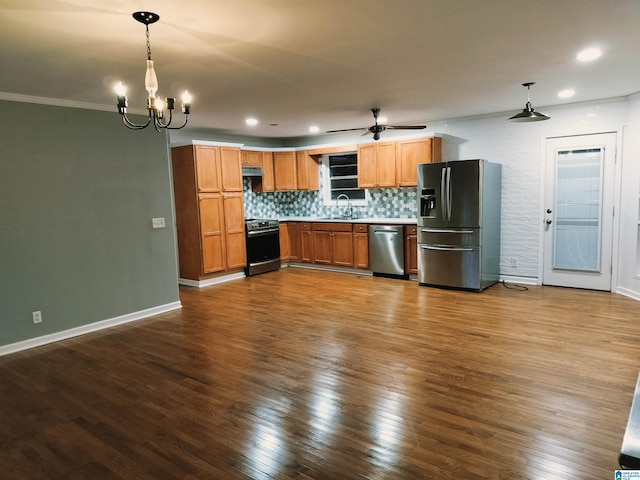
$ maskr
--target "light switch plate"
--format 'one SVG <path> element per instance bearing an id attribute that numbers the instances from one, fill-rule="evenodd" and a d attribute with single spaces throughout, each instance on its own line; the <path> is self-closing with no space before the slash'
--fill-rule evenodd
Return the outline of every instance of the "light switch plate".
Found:
<path id="1" fill-rule="evenodd" d="M 152 218 L 152 226 L 154 229 L 161 228 L 165 228 L 165 218 L 163 217 L 160 217 L 156 218 Z"/>

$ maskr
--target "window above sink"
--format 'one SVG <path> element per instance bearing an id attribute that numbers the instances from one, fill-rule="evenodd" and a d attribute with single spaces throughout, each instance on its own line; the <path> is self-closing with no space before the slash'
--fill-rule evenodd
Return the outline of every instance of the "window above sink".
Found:
<path id="1" fill-rule="evenodd" d="M 332 154 L 323 155 L 322 159 L 323 197 L 324 205 L 329 206 L 336 206 L 337 203 L 346 207 L 347 204 L 344 195 L 349 196 L 350 202 L 350 206 L 368 206 L 370 199 L 368 190 L 358 188 L 358 177 L 357 152 L 345 152 Z M 339 200 L 337 200 L 340 195 L 343 195 Z"/>

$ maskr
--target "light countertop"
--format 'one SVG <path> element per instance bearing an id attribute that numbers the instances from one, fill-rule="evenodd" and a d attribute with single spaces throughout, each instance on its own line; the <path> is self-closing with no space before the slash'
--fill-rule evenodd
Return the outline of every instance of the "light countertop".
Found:
<path id="1" fill-rule="evenodd" d="M 278 220 L 282 222 L 321 222 L 344 223 L 379 224 L 402 225 L 417 225 L 417 219 L 413 218 L 386 218 L 364 217 L 360 218 L 356 217 L 352 218 L 334 218 L 324 217 L 302 216 L 290 216 L 286 217 L 279 217 Z"/>

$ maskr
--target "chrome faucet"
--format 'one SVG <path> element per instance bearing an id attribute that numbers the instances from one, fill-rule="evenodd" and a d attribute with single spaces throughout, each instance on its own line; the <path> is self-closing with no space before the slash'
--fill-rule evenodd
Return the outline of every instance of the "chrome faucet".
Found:
<path id="1" fill-rule="evenodd" d="M 350 197 L 346 194 L 344 193 L 340 193 L 336 198 L 336 207 L 337 209 L 339 205 L 339 201 L 342 197 L 347 199 L 347 207 L 343 216 L 344 218 L 348 218 L 348 219 L 352 218 L 353 214 Z"/>

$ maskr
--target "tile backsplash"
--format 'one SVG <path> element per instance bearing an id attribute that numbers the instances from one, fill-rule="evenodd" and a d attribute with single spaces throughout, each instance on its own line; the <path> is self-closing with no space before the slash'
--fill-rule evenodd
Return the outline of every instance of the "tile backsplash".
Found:
<path id="1" fill-rule="evenodd" d="M 244 202 L 245 218 L 277 218 L 295 216 L 317 216 L 322 217 L 341 214 L 346 203 L 342 200 L 339 207 L 324 204 L 322 193 L 322 177 L 319 191 L 302 191 L 255 193 L 251 190 L 251 182 L 249 178 L 244 178 Z M 417 188 L 386 188 L 369 190 L 371 200 L 367 206 L 353 206 L 353 212 L 355 216 L 363 218 L 406 218 L 415 219 L 417 214 Z"/>

